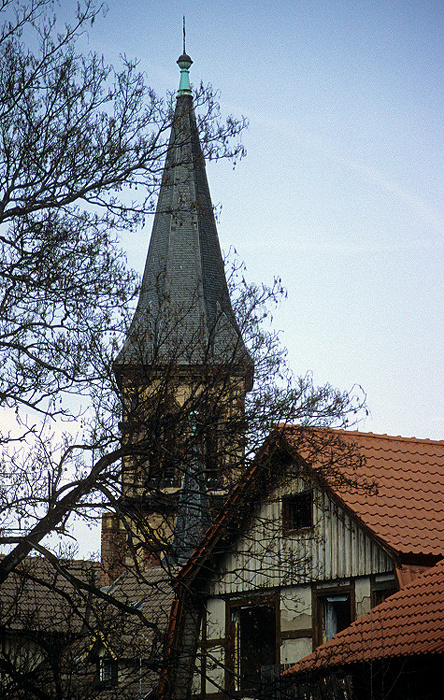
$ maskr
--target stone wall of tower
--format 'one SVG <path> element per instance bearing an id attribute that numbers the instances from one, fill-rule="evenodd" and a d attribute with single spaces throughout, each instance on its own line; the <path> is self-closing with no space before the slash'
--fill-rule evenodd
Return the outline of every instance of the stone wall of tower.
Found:
<path id="1" fill-rule="evenodd" d="M 160 559 L 167 554 L 173 542 L 178 505 L 183 482 L 185 467 L 180 471 L 176 482 L 161 483 L 155 488 L 150 488 L 148 482 L 152 467 L 150 463 L 150 440 L 145 440 L 144 431 L 150 432 L 150 423 L 157 422 L 159 416 L 149 416 L 150 407 L 156 406 L 155 393 L 166 391 L 160 379 L 153 377 L 151 385 L 140 388 L 136 387 L 134 374 L 131 379 L 120 378 L 124 409 L 136 405 L 138 416 L 130 415 L 124 410 L 122 425 L 122 445 L 129 447 L 129 453 L 122 461 L 122 484 L 121 509 L 125 514 L 127 527 L 131 529 L 131 552 L 127 546 L 127 533 L 117 519 L 109 515 L 104 516 L 102 527 L 102 565 L 105 583 L 118 577 L 135 558 L 141 566 L 158 565 Z M 244 449 L 242 433 L 235 437 L 233 423 L 237 421 L 242 423 L 245 400 L 245 383 L 243 378 L 226 376 L 223 386 L 213 385 L 207 391 L 204 403 L 219 403 L 219 411 L 215 413 L 219 419 L 217 426 L 210 420 L 203 433 L 217 432 L 219 442 L 215 449 L 221 476 L 220 481 L 209 480 L 206 485 L 209 503 L 214 514 L 224 501 L 243 470 Z M 182 371 L 180 376 L 171 380 L 171 397 L 178 412 L 184 411 L 184 405 L 196 408 L 202 395 L 206 390 L 204 386 L 200 386 L 200 395 L 193 385 L 193 379 Z M 176 438 L 185 440 L 188 446 L 193 440 L 185 434 L 185 429 L 190 430 L 189 423 Z M 205 470 L 207 465 L 205 454 L 200 454 Z M 135 392 L 140 395 L 135 402 L 129 396 Z M 196 395 L 194 403 L 192 399 L 193 391 Z M 132 454 L 132 444 L 137 455 Z"/>

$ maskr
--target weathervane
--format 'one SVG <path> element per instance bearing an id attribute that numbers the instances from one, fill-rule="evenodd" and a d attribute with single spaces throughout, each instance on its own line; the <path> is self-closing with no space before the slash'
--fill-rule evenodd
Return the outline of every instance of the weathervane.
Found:
<path id="1" fill-rule="evenodd" d="M 185 22 L 185 14 L 183 17 L 183 54 L 186 54 L 186 50 L 185 39 L 186 35 Z"/>

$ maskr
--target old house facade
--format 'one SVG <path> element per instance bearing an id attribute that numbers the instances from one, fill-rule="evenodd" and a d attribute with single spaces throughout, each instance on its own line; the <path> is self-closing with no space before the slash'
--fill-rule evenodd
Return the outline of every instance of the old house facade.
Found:
<path id="1" fill-rule="evenodd" d="M 354 432 L 305 430 L 285 426 L 275 437 L 275 449 L 268 447 L 230 498 L 217 521 L 178 578 L 183 587 L 183 620 L 178 613 L 175 621 L 179 639 L 184 639 L 190 588 L 199 602 L 194 612 L 201 624 L 196 668 L 188 678 L 194 697 L 269 697 L 282 670 L 289 668 L 357 620 L 439 560 L 444 554 L 444 526 L 440 515 L 444 504 L 444 443 Z M 188 652 L 185 644 L 182 651 L 181 686 Z M 172 680 L 173 697 L 186 697 Z"/>

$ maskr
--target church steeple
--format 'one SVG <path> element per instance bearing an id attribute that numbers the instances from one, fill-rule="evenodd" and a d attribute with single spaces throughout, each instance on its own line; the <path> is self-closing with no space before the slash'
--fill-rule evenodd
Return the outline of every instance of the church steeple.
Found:
<path id="1" fill-rule="evenodd" d="M 142 553 L 145 561 L 158 561 L 167 554 L 177 561 L 186 559 L 211 519 L 211 514 L 221 505 L 243 467 L 244 446 L 243 421 L 246 392 L 252 388 L 253 364 L 243 340 L 231 305 L 194 109 L 189 75 L 192 59 L 184 52 L 177 61 L 181 74 L 171 132 L 138 304 L 122 349 L 115 360 L 114 367 L 122 401 L 122 445 L 128 449 L 123 461 L 121 509 L 132 523 L 130 536 L 113 516 L 105 516 L 102 527 L 102 562 L 109 580 L 126 566 L 125 541 Z"/>
<path id="2" fill-rule="evenodd" d="M 252 363 L 244 344 L 231 306 L 224 269 L 193 104 L 188 72 L 193 60 L 184 52 L 177 62 L 182 71 L 164 171 L 138 305 L 125 344 L 114 364 L 118 375 L 129 366 L 149 365 L 174 361 L 179 367 L 227 363 L 245 373 L 246 387 L 251 389 L 252 375 Z"/>

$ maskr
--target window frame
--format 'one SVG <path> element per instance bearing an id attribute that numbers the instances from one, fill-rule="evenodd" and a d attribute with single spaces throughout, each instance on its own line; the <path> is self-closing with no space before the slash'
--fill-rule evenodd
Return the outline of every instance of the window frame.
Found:
<path id="1" fill-rule="evenodd" d="M 118 660 L 107 654 L 97 657 L 97 685 L 101 688 L 111 688 L 118 684 Z"/>
<path id="2" fill-rule="evenodd" d="M 385 601 L 390 596 L 399 591 L 399 587 L 395 575 L 379 580 L 375 577 L 372 578 L 371 585 L 371 608 L 373 608 Z"/>
<path id="3" fill-rule="evenodd" d="M 354 621 L 356 616 L 355 609 L 355 600 L 354 589 L 351 584 L 346 586 L 336 586 L 329 588 L 324 588 L 318 589 L 313 592 L 314 629 L 313 640 L 315 648 L 327 641 L 325 625 L 325 616 L 326 602 L 328 598 L 337 598 L 339 603 L 340 598 L 346 596 L 349 602 L 349 610 L 350 614 L 348 623 L 346 626 L 336 630 L 333 635 L 346 628 Z"/>
<path id="4" fill-rule="evenodd" d="M 204 432 L 202 443 L 201 452 L 203 456 L 205 479 L 207 489 L 211 491 L 216 491 L 220 489 L 222 485 L 222 478 L 220 465 L 219 442 L 219 433 L 218 426 L 208 426 Z"/>
<path id="5" fill-rule="evenodd" d="M 309 488 L 297 493 L 290 494 L 282 497 L 282 530 L 284 535 L 295 534 L 312 530 L 314 527 L 314 506 L 313 489 Z M 296 514 L 291 512 L 296 507 L 296 511 L 301 511 L 301 500 L 304 510 L 306 511 L 301 519 L 301 524 L 295 526 Z M 298 500 L 299 504 L 296 506 Z"/>
<path id="6" fill-rule="evenodd" d="M 226 629 L 228 630 L 227 649 L 228 660 L 226 678 L 226 687 L 233 695 L 238 697 L 247 694 L 254 696 L 258 694 L 259 687 L 246 687 L 242 677 L 242 671 L 241 666 L 242 660 L 239 656 L 239 644 L 240 640 L 238 635 L 241 634 L 241 629 L 236 631 L 233 616 L 236 612 L 241 610 L 266 607 L 270 609 L 274 617 L 275 641 L 273 653 L 274 657 L 274 664 L 279 664 L 280 652 L 280 622 L 279 595 L 256 598 L 244 598 L 231 601 L 226 607 Z"/>

